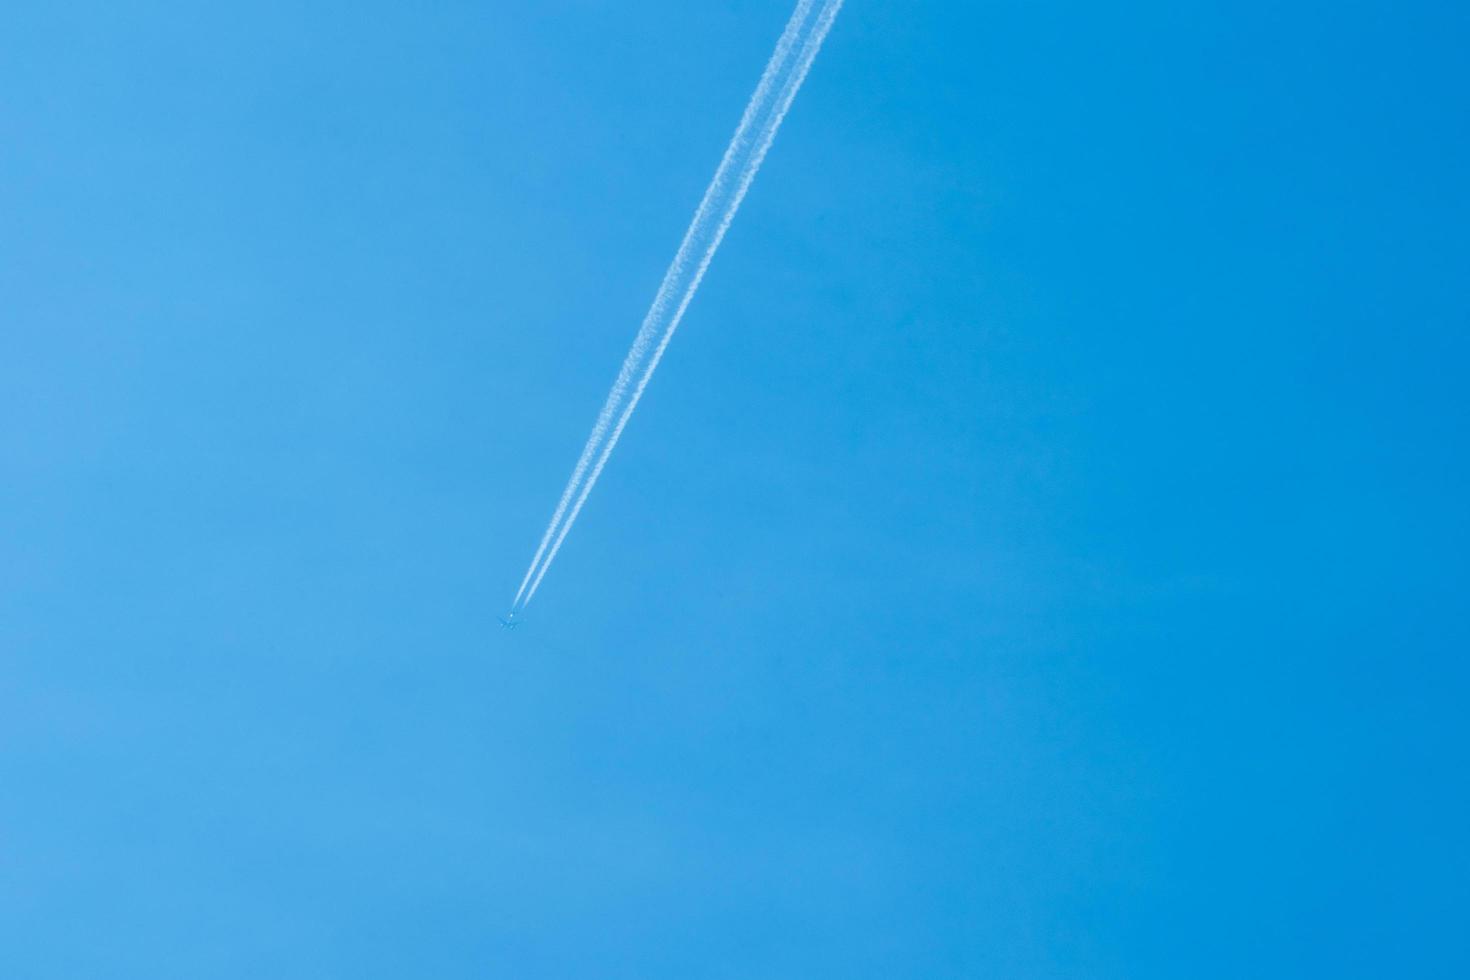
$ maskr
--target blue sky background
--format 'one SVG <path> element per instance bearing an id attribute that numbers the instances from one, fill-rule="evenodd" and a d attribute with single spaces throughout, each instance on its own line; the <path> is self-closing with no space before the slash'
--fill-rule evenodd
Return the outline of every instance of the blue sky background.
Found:
<path id="1" fill-rule="evenodd" d="M 495 630 L 631 337 L 791 5 L 785 1 L 377 3 L 16 3 L 0 10 L 0 973 L 7 977 L 1461 977 L 1470 974 L 1466 618 L 1469 10 L 1461 3 L 849 3 L 639 413 L 518 634 Z"/>

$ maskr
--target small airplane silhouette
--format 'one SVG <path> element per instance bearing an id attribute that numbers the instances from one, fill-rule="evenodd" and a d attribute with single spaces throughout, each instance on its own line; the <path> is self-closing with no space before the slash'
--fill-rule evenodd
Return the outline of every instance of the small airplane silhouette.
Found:
<path id="1" fill-rule="evenodd" d="M 513 630 L 523 624 L 515 619 L 515 613 L 513 612 L 508 614 L 508 618 L 497 617 L 498 621 L 504 630 Z"/>

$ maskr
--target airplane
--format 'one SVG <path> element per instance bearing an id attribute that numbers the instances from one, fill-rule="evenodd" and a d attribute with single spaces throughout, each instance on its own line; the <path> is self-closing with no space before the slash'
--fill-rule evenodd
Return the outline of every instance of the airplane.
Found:
<path id="1" fill-rule="evenodd" d="M 498 621 L 504 630 L 513 630 L 523 624 L 515 619 L 515 613 L 513 612 L 508 614 L 508 618 L 497 617 Z"/>

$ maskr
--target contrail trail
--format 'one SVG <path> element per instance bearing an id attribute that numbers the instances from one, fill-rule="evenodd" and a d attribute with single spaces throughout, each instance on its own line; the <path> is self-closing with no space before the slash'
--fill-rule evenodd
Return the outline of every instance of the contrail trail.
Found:
<path id="1" fill-rule="evenodd" d="M 751 129 L 768 101 L 771 89 L 786 63 L 808 17 L 813 0 L 799 0 L 747 105 L 735 132 L 682 240 L 617 376 L 512 603 L 512 609 L 517 607 L 562 520 L 614 418 L 665 317 L 669 301 L 695 249 L 697 233 L 707 222 L 710 211 L 723 191 L 740 150 L 749 143 Z"/>
<path id="2" fill-rule="evenodd" d="M 533 559 L 534 580 L 518 604 L 529 604 L 574 523 L 646 388 L 744 198 L 841 7 L 844 0 L 825 0 L 792 68 L 754 142 L 753 149 L 740 172 L 734 192 L 725 205 L 718 224 L 652 356 L 590 472 L 538 570 Z M 690 243 L 709 203 L 723 184 L 726 166 L 733 162 L 742 134 L 753 117 L 760 115 L 764 107 L 757 105 L 769 91 L 769 82 L 779 73 L 790 46 L 788 39 L 804 23 L 810 2 L 802 0 L 793 14 L 731 144 L 715 176 L 654 304 L 668 301 L 665 292 L 686 257 L 684 251 Z M 563 497 L 563 505 L 578 483 L 576 472 Z M 591 439 L 577 470 L 584 470 L 585 457 L 596 447 Z M 638 340 L 623 366 L 634 364 Z M 615 400 L 610 395 L 608 409 Z M 622 397 L 615 384 L 614 393 Z M 600 416 L 598 426 L 605 425 Z"/>

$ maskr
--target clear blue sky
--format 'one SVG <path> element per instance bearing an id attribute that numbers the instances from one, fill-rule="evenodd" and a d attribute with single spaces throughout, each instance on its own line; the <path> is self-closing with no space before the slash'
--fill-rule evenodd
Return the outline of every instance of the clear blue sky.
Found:
<path id="1" fill-rule="evenodd" d="M 1466 563 L 1470 17 L 1463 3 L 849 3 L 626 437 L 518 634 L 495 630 L 621 358 L 790 7 L 788 0 L 379 3 L 18 2 L 0 14 L 0 975 L 12 978 L 1462 977 L 1470 973 Z"/>

